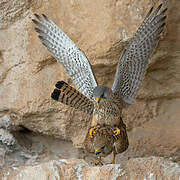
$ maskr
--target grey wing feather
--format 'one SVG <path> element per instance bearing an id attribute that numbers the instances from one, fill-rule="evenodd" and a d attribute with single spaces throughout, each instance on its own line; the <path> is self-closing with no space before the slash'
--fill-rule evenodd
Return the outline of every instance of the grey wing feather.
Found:
<path id="1" fill-rule="evenodd" d="M 138 29 L 133 38 L 125 50 L 118 63 L 117 69 L 114 82 L 112 87 L 112 91 L 125 102 L 126 106 L 132 104 L 136 96 L 141 82 L 144 76 L 145 71 L 148 63 L 149 58 L 156 46 L 160 37 L 160 34 L 164 28 L 166 16 L 164 15 L 167 9 L 167 8 L 158 13 L 161 8 L 162 4 L 153 12 L 153 8 L 151 8 L 141 25 Z"/>
<path id="2" fill-rule="evenodd" d="M 91 99 L 93 99 L 92 93 L 94 88 L 98 85 L 97 84 L 90 65 L 85 55 L 75 44 L 57 25 L 46 16 L 44 15 L 40 16 L 36 14 L 35 15 L 36 17 L 39 21 L 33 19 L 33 21 L 36 25 L 36 26 L 35 30 L 39 33 L 39 37 L 41 41 L 48 49 L 51 53 L 64 68 L 66 73 L 72 78 L 74 84 L 79 91 L 86 96 Z"/>

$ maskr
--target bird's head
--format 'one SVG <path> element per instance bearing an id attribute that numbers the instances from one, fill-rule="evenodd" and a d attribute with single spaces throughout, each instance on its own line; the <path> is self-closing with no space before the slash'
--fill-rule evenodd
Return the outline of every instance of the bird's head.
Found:
<path id="1" fill-rule="evenodd" d="M 113 141 L 109 141 L 109 139 L 102 136 L 95 136 L 93 143 L 95 154 L 98 156 L 105 157 L 110 154 L 113 150 L 114 146 L 113 145 Z"/>
<path id="2" fill-rule="evenodd" d="M 107 87 L 102 85 L 98 85 L 93 91 L 93 95 L 94 99 L 98 102 L 100 102 L 101 99 L 108 99 L 109 95 L 110 97 L 111 89 Z"/>

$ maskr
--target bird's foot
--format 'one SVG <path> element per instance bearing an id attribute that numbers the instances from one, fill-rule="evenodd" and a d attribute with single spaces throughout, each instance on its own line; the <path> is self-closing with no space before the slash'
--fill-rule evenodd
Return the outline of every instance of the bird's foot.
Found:
<path id="1" fill-rule="evenodd" d="M 94 127 L 90 129 L 89 132 L 90 137 L 93 138 L 93 137 L 95 133 L 96 128 Z"/>
<path id="2" fill-rule="evenodd" d="M 102 166 L 103 164 L 103 162 L 98 160 L 99 161 L 92 161 L 91 164 L 95 166 Z"/>
<path id="3" fill-rule="evenodd" d="M 115 164 L 116 154 L 117 154 L 115 150 L 113 152 L 113 157 L 112 164 Z"/>
<path id="4" fill-rule="evenodd" d="M 114 127 L 114 135 L 117 136 L 120 134 L 120 129 L 116 127 L 115 129 Z"/>
<path id="5" fill-rule="evenodd" d="M 111 164 L 115 164 L 115 159 L 113 159 Z"/>
<path id="6" fill-rule="evenodd" d="M 97 161 L 92 161 L 91 164 L 97 166 L 101 165 L 102 167 L 103 163 L 101 157 L 100 158 L 99 156 Z"/>

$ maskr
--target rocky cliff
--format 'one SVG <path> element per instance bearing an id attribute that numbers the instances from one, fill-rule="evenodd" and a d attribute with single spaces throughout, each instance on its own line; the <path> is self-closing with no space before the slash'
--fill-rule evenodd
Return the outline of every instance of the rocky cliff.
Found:
<path id="1" fill-rule="evenodd" d="M 69 160 L 62 159 L 57 161 L 58 160 L 53 160 L 45 163 L 35 164 L 36 165 L 22 167 L 5 169 L 0 173 L 0 177 L 4 180 L 36 180 L 34 179 L 41 180 L 61 179 L 66 180 L 108 180 L 131 180 L 140 179 L 153 180 L 157 179 L 170 180 L 178 180 L 180 176 L 180 168 L 178 164 L 169 161 L 162 158 L 151 157 L 147 158 L 141 158 L 133 159 L 129 160 L 123 168 L 120 164 L 112 165 L 107 165 L 100 167 L 90 167 L 87 163 L 82 160 L 69 159 Z M 136 166 L 133 165 L 136 164 Z"/>
<path id="2" fill-rule="evenodd" d="M 7 117 L 16 126 L 24 127 L 31 131 L 65 140 L 70 141 L 77 147 L 81 147 L 85 137 L 89 124 L 89 120 L 86 115 L 68 108 L 67 106 L 51 100 L 50 95 L 55 83 L 59 80 L 64 80 L 71 84 L 70 78 L 65 75 L 63 69 L 49 53 L 39 40 L 34 30 L 34 26 L 31 20 L 34 18 L 34 13 L 40 14 L 44 13 L 65 31 L 71 38 L 86 54 L 90 62 L 99 83 L 104 84 L 108 86 L 112 85 L 117 63 L 123 49 L 135 32 L 149 9 L 152 5 L 156 5 L 163 1 L 141 0 L 101 0 L 97 1 L 87 0 L 68 1 L 58 0 L 44 1 L 46 0 L 25 0 L 21 1 L 15 0 L 4 0 L 0 2 L 0 121 Z M 170 157 L 174 160 L 179 162 L 180 150 L 180 71 L 180 0 L 163 0 L 168 7 L 167 18 L 167 25 L 156 50 L 151 59 L 146 75 L 135 102 L 131 107 L 123 112 L 123 119 L 127 125 L 130 142 L 130 147 L 126 152 L 118 156 L 117 163 L 121 163 L 131 158 L 138 157 L 157 156 Z"/>

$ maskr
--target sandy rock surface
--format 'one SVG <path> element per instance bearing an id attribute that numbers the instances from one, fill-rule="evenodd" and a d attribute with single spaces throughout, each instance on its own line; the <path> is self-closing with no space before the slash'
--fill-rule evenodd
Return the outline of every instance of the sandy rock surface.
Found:
<path id="1" fill-rule="evenodd" d="M 83 142 L 89 126 L 90 119 L 84 114 L 73 110 L 62 104 L 51 100 L 50 95 L 55 83 L 59 80 L 64 80 L 71 84 L 70 78 L 64 74 L 63 69 L 49 53 L 37 37 L 31 19 L 34 18 L 34 13 L 40 14 L 44 13 L 63 29 L 71 38 L 86 54 L 90 62 L 99 83 L 110 86 L 112 85 L 117 63 L 123 49 L 135 32 L 145 16 L 150 7 L 158 4 L 163 1 L 141 0 L 98 0 L 100 1 L 82 0 L 73 1 L 53 0 L 49 1 L 43 0 L 21 1 L 15 0 L 4 0 L 0 2 L 0 121 L 8 117 L 14 126 L 22 126 L 34 132 L 59 138 L 72 141 L 76 147 L 82 147 Z M 156 156 L 173 157 L 171 158 L 179 163 L 180 151 L 180 61 L 180 0 L 168 0 L 164 1 L 168 7 L 167 25 L 156 50 L 151 59 L 146 75 L 135 102 L 131 107 L 123 112 L 123 118 L 127 125 L 130 144 L 129 149 L 121 155 L 118 155 L 117 162 L 126 162 L 129 158 L 138 157 Z M 59 167 L 63 168 L 68 165 L 60 161 L 58 162 L 53 161 L 44 164 L 36 165 L 40 170 L 43 165 L 44 169 L 54 167 L 56 172 Z M 28 166 L 19 170 L 25 173 L 26 169 L 37 168 Z M 135 159 L 127 161 L 129 162 L 139 162 Z M 0 156 L 4 156 L 2 149 Z M 166 164 L 163 159 L 159 160 Z M 156 163 L 160 163 L 157 159 Z"/>
<path id="2" fill-rule="evenodd" d="M 180 169 L 179 165 L 168 160 L 162 158 L 154 157 L 150 157 L 148 158 L 137 158 L 129 160 L 125 166 L 121 166 L 120 164 L 112 165 L 107 165 L 100 167 L 95 167 L 89 166 L 85 161 L 72 159 L 66 160 L 65 159 L 55 160 L 35 165 L 21 167 L 15 168 L 4 169 L 0 174 L 1 180 L 36 180 L 34 179 L 42 180 L 55 179 L 59 179 L 70 180 L 68 179 L 77 180 L 75 179 L 82 180 L 102 180 L 100 179 L 107 180 L 128 180 L 141 179 L 152 180 L 156 179 L 171 180 L 177 180 L 180 176 Z M 136 166 L 133 165 L 136 164 Z"/>

